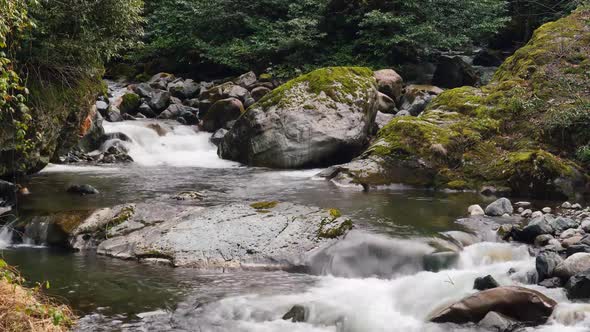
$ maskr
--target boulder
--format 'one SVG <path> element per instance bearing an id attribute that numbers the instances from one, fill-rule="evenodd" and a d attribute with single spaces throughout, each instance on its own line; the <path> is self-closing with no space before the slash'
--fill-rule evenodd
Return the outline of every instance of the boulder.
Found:
<path id="1" fill-rule="evenodd" d="M 465 86 L 475 86 L 479 81 L 479 74 L 472 66 L 467 63 L 459 56 L 442 56 L 439 60 L 438 65 L 433 77 L 432 84 L 438 86 L 445 88 L 453 88 Z"/>
<path id="2" fill-rule="evenodd" d="M 502 216 L 505 214 L 511 214 L 515 211 L 514 210 L 511 203 L 509 199 L 505 198 L 501 198 L 488 205 L 485 210 L 485 214 L 489 216 Z"/>
<path id="3" fill-rule="evenodd" d="M 294 323 L 301 322 L 305 322 L 305 314 L 306 310 L 304 306 L 298 305 L 294 305 L 282 318 L 283 320 L 287 320 L 292 322 Z"/>
<path id="4" fill-rule="evenodd" d="M 139 106 L 138 110 L 138 114 L 141 114 L 147 118 L 155 118 L 157 115 L 147 103 L 143 103 Z"/>
<path id="5" fill-rule="evenodd" d="M 492 311 L 487 314 L 477 325 L 489 331 L 496 332 L 512 332 L 523 325 L 514 320 L 504 315 Z"/>
<path id="6" fill-rule="evenodd" d="M 235 98 L 229 98 L 217 101 L 216 103 L 212 105 L 203 118 L 203 129 L 209 132 L 214 132 L 225 127 L 229 121 L 236 120 L 246 111 L 241 101 Z"/>
<path id="7" fill-rule="evenodd" d="M 160 90 L 153 90 L 149 97 L 148 104 L 153 111 L 158 114 L 165 110 L 169 106 L 170 102 L 171 95 L 168 91 Z"/>
<path id="8" fill-rule="evenodd" d="M 244 74 L 240 76 L 236 79 L 235 78 L 234 83 L 244 88 L 247 88 L 253 85 L 257 82 L 257 77 L 255 73 L 251 71 L 249 72 Z"/>
<path id="9" fill-rule="evenodd" d="M 88 115 L 81 128 L 79 135 L 82 137 L 78 143 L 78 147 L 84 152 L 90 152 L 98 149 L 103 142 L 102 138 L 105 133 L 103 125 L 104 120 L 100 112 L 94 109 Z"/>
<path id="10" fill-rule="evenodd" d="M 197 83 L 190 79 L 185 80 L 177 80 L 173 82 L 168 84 L 168 90 L 172 96 L 183 99 L 189 99 L 194 97 L 200 92 L 201 86 L 199 83 Z"/>
<path id="11" fill-rule="evenodd" d="M 565 286 L 567 293 L 568 299 L 590 299 L 590 270 L 586 270 L 586 271 L 578 273 L 572 276 L 568 281 Z"/>
<path id="12" fill-rule="evenodd" d="M 388 96 L 380 92 L 379 91 L 378 98 L 378 108 L 379 112 L 390 114 L 394 114 L 398 112 L 395 101 Z"/>
<path id="13" fill-rule="evenodd" d="M 98 190 L 92 186 L 87 184 L 83 184 L 81 185 L 72 185 L 68 187 L 67 192 L 70 193 L 82 195 L 92 195 L 99 194 Z"/>
<path id="14" fill-rule="evenodd" d="M 564 261 L 561 256 L 555 252 L 551 251 L 542 251 L 536 258 L 536 269 L 538 276 L 538 280 L 541 281 L 553 277 L 553 273 L 556 267 Z"/>
<path id="15" fill-rule="evenodd" d="M 376 83 L 371 71 L 366 68 L 340 67 L 332 67 L 320 69 L 299 77 L 283 85 L 254 105 L 240 118 L 226 136 L 219 148 L 219 155 L 223 158 L 242 162 L 249 165 L 279 168 L 296 168 L 320 166 L 345 162 L 359 155 L 367 145 L 377 111 L 378 93 Z"/>
<path id="16" fill-rule="evenodd" d="M 499 287 L 500 286 L 496 280 L 490 275 L 488 275 L 484 277 L 479 277 L 475 279 L 473 288 L 476 290 L 482 291 Z"/>
<path id="17" fill-rule="evenodd" d="M 563 279 L 566 280 L 575 275 L 586 271 L 590 269 L 590 253 L 577 253 L 572 255 L 567 258 L 557 266 L 554 270 L 554 275 Z"/>
<path id="18" fill-rule="evenodd" d="M 566 230 L 576 228 L 578 227 L 578 225 L 573 219 L 559 216 L 559 217 L 555 218 L 550 222 L 550 226 L 557 232 L 560 233 Z"/>
<path id="19" fill-rule="evenodd" d="M 533 243 L 539 235 L 548 234 L 553 234 L 554 231 L 550 224 L 553 218 L 549 216 L 546 215 L 532 219 L 529 223 L 524 229 L 515 231 L 514 238 L 515 240 L 526 243 Z"/>
<path id="20" fill-rule="evenodd" d="M 228 132 L 228 130 L 224 128 L 221 128 L 214 133 L 210 139 L 211 143 L 212 143 L 216 146 L 219 146 L 223 140 L 223 139 Z"/>
<path id="21" fill-rule="evenodd" d="M 271 92 L 272 90 L 266 87 L 261 86 L 253 89 L 252 88 L 251 95 L 255 101 L 259 101 L 260 100 L 265 96 Z"/>
<path id="22" fill-rule="evenodd" d="M 172 265 L 205 269 L 285 269 L 303 265 L 307 257 L 317 248 L 334 242 L 348 232 L 352 227 L 351 221 L 344 217 L 334 215 L 331 211 L 288 203 L 270 202 L 261 202 L 250 204 L 233 204 L 208 208 L 151 202 L 139 204 L 129 204 L 97 210 L 73 230 L 70 241 L 73 248 L 89 250 L 95 248 L 98 254 L 125 259 L 139 259 L 156 258 L 167 259 Z"/>
<path id="23" fill-rule="evenodd" d="M 472 216 L 482 216 L 486 214 L 480 205 L 470 205 L 468 209 L 468 213 Z"/>
<path id="24" fill-rule="evenodd" d="M 137 114 L 138 111 L 141 104 L 141 100 L 139 95 L 134 93 L 128 93 L 124 95 L 123 94 L 122 101 L 119 107 L 121 114 L 129 114 L 133 115 Z"/>
<path id="25" fill-rule="evenodd" d="M 123 119 L 119 109 L 116 107 L 112 105 L 110 106 L 109 107 L 105 119 L 110 122 L 118 122 L 123 121 Z"/>
<path id="26" fill-rule="evenodd" d="M 429 320 L 436 323 L 451 323 L 462 324 L 471 322 L 476 323 L 485 318 L 485 316 L 491 312 L 495 312 L 520 322 L 533 325 L 537 325 L 544 324 L 548 319 L 557 303 L 541 293 L 534 290 L 521 287 L 511 286 L 499 287 L 483 291 L 467 297 L 460 301 L 450 305 L 432 315 Z"/>
<path id="27" fill-rule="evenodd" d="M 390 97 L 393 101 L 398 101 L 402 94 L 403 84 L 403 80 L 401 76 L 396 72 L 392 69 L 382 69 L 374 72 L 374 76 L 377 82 L 379 92 L 380 92 Z"/>

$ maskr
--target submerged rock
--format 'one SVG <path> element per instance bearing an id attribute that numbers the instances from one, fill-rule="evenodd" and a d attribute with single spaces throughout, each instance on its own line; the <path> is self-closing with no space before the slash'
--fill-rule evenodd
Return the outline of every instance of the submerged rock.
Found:
<path id="1" fill-rule="evenodd" d="M 92 186 L 87 184 L 83 184 L 81 185 L 72 185 L 68 187 L 67 192 L 76 194 L 85 195 L 92 195 L 99 194 L 98 190 Z"/>
<path id="2" fill-rule="evenodd" d="M 306 310 L 304 306 L 299 305 L 295 305 L 281 318 L 284 320 L 289 320 L 294 323 L 299 322 L 305 322 L 305 314 Z"/>
<path id="3" fill-rule="evenodd" d="M 218 149 L 222 158 L 239 161 L 248 165 L 278 168 L 296 168 L 328 165 L 348 161 L 358 155 L 367 144 L 377 111 L 377 85 L 372 72 L 368 68 L 335 67 L 320 69 L 295 79 L 283 85 L 264 97 L 239 118 Z"/>
<path id="4" fill-rule="evenodd" d="M 512 332 L 523 325 L 507 316 L 492 311 L 487 314 L 477 325 L 493 332 Z"/>
<path id="5" fill-rule="evenodd" d="M 174 266 L 192 267 L 204 269 L 248 268 L 277 269 L 291 268 L 303 264 L 305 258 L 311 251 L 344 235 L 353 227 L 351 221 L 326 210 L 287 203 L 267 202 L 252 206 L 237 204 L 207 208 L 161 204 L 133 204 L 98 210 L 74 230 L 71 242 L 73 247 L 79 249 L 96 248 L 98 254 L 127 259 L 136 259 L 157 258 L 169 260 Z"/>
<path id="6" fill-rule="evenodd" d="M 487 314 L 494 312 L 501 314 L 517 321 L 533 325 L 537 325 L 544 324 L 548 319 L 557 303 L 541 293 L 527 288 L 511 286 L 490 289 L 474 294 L 431 315 L 429 320 L 436 323 L 451 323 L 462 324 L 471 322 L 476 323 L 484 319 Z"/>

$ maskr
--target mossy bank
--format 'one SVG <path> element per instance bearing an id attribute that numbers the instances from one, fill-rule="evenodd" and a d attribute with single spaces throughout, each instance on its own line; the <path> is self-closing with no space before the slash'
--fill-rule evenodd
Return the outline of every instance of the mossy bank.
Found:
<path id="1" fill-rule="evenodd" d="M 484 186 L 494 186 L 518 195 L 541 197 L 562 197 L 588 191 L 586 174 L 590 164 L 584 154 L 590 143 L 590 134 L 587 129 L 590 119 L 590 8 L 582 7 L 569 16 L 543 26 L 536 31 L 530 42 L 502 64 L 490 84 L 481 88 L 463 87 L 447 91 L 438 96 L 420 117 L 398 117 L 381 129 L 375 142 L 359 159 L 375 165 L 376 173 L 351 167 L 342 169 L 356 182 L 366 186 L 402 183 L 426 187 L 479 190 Z"/>

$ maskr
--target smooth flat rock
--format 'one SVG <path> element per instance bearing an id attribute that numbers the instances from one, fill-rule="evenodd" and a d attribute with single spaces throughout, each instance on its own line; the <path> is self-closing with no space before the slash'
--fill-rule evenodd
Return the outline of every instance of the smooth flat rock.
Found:
<path id="1" fill-rule="evenodd" d="M 179 206 L 168 206 L 164 204 L 133 204 L 97 211 L 75 230 L 72 239 L 72 246 L 79 249 L 95 247 L 98 254 L 125 259 L 141 260 L 151 258 L 168 259 L 173 266 L 191 267 L 205 269 L 245 268 L 283 269 L 302 265 L 308 253 L 321 246 L 332 242 L 347 233 L 352 227 L 352 222 L 333 211 L 287 203 L 266 202 L 259 205 L 236 204 L 207 208 Z"/>

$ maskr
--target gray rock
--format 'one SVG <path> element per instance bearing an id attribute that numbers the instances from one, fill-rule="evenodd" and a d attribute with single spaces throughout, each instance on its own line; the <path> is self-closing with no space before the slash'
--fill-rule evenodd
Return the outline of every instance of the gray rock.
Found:
<path id="1" fill-rule="evenodd" d="M 97 111 L 104 117 L 107 115 L 107 111 L 109 106 L 107 102 L 102 101 L 98 101 L 95 103 Z"/>
<path id="2" fill-rule="evenodd" d="M 146 83 L 142 83 L 135 86 L 134 85 L 133 91 L 143 98 L 151 98 L 152 93 L 156 90 L 150 86 L 150 85 Z"/>
<path id="3" fill-rule="evenodd" d="M 173 206 L 157 203 L 133 204 L 98 210 L 74 230 L 71 242 L 73 247 L 82 249 L 97 246 L 96 253 L 126 259 L 166 258 L 175 266 L 193 267 L 204 269 L 233 269 L 246 268 L 279 269 L 303 265 L 306 258 L 314 249 L 333 242 L 335 238 L 342 236 L 352 227 L 351 222 L 343 217 L 336 218 L 326 210 L 287 203 L 266 202 L 252 205 L 237 204 L 208 208 L 188 206 Z M 104 229 L 108 229 L 108 235 L 104 234 Z"/>
<path id="4" fill-rule="evenodd" d="M 569 218 L 557 217 L 550 222 L 550 226 L 557 232 L 562 232 L 569 229 L 576 228 L 578 227 L 577 223 L 573 220 Z"/>
<path id="5" fill-rule="evenodd" d="M 518 201 L 520 202 L 516 202 L 514 205 L 518 207 L 521 207 L 526 209 L 531 207 L 532 206 L 531 202 L 523 201 Z"/>
<path id="6" fill-rule="evenodd" d="M 484 277 L 479 277 L 475 279 L 473 288 L 476 290 L 483 291 L 483 290 L 492 289 L 500 286 L 496 280 L 490 275 L 488 275 Z"/>
<path id="7" fill-rule="evenodd" d="M 584 219 L 581 224 L 581 228 L 584 232 L 589 233 L 590 233 L 590 218 L 586 219 Z"/>
<path id="8" fill-rule="evenodd" d="M 238 85 L 233 85 L 235 86 L 232 86 L 227 90 L 226 95 L 230 98 L 234 98 L 238 99 L 243 103 L 244 103 L 250 98 L 251 98 L 250 92 L 246 89 Z"/>
<path id="9" fill-rule="evenodd" d="M 485 212 L 486 215 L 491 216 L 501 216 L 505 214 L 511 214 L 515 211 L 514 210 L 511 203 L 509 199 L 505 198 L 500 198 L 486 207 Z"/>
<path id="10" fill-rule="evenodd" d="M 84 184 L 80 185 L 72 185 L 68 187 L 67 192 L 82 195 L 92 195 L 99 194 L 98 190 L 92 186 L 87 184 Z"/>
<path id="11" fill-rule="evenodd" d="M 532 219 L 526 227 L 520 231 L 516 232 L 516 236 L 515 240 L 522 242 L 529 243 L 533 243 L 536 238 L 540 235 L 547 234 L 553 234 L 554 231 L 550 224 L 552 220 L 549 216 L 545 216 L 533 219 Z"/>
<path id="12" fill-rule="evenodd" d="M 291 81 L 284 90 L 276 89 L 266 103 L 258 103 L 249 108 L 238 120 L 219 146 L 219 155 L 223 158 L 242 162 L 249 165 L 279 168 L 300 168 L 330 165 L 346 162 L 359 155 L 367 145 L 377 111 L 377 89 L 373 77 L 367 77 L 353 69 L 340 69 L 343 73 L 339 75 L 330 74 L 331 68 L 323 68 Z M 333 78 L 333 82 L 327 83 L 331 91 L 313 91 L 309 89 L 310 80 L 319 75 Z M 355 87 L 346 89 L 338 80 L 347 80 L 355 83 Z"/>
<path id="13" fill-rule="evenodd" d="M 510 318 L 504 315 L 492 311 L 487 314 L 477 325 L 489 331 L 496 332 L 510 332 L 523 325 Z"/>
<path id="14" fill-rule="evenodd" d="M 576 274 L 590 270 L 590 253 L 577 253 L 567 258 L 556 267 L 554 271 L 554 275 L 564 279 L 568 279 Z"/>
<path id="15" fill-rule="evenodd" d="M 582 208 L 581 204 L 577 203 L 572 205 L 572 209 L 577 210 L 581 210 L 583 207 Z"/>
<path id="16" fill-rule="evenodd" d="M 384 113 L 390 114 L 394 114 L 398 112 L 395 101 L 388 96 L 380 92 L 379 91 L 378 100 L 378 111 Z"/>
<path id="17" fill-rule="evenodd" d="M 223 140 L 224 136 L 228 133 L 228 130 L 223 128 L 221 128 L 214 133 L 210 139 L 210 140 L 214 145 L 219 146 L 219 145 Z"/>
<path id="18" fill-rule="evenodd" d="M 471 65 L 467 63 L 459 56 L 443 56 L 439 58 L 439 63 L 437 67 L 432 80 L 432 84 L 444 88 L 454 88 L 464 86 L 474 86 L 480 81 L 480 75 Z"/>
<path id="19" fill-rule="evenodd" d="M 123 118 L 118 108 L 112 105 L 110 106 L 109 107 L 105 119 L 110 122 L 118 122 L 123 121 Z"/>
<path id="20" fill-rule="evenodd" d="M 189 99 L 195 97 L 201 88 L 201 84 L 197 83 L 190 79 L 186 80 L 179 80 L 169 83 L 167 87 L 172 96 L 183 99 Z"/>
<path id="21" fill-rule="evenodd" d="M 570 209 L 572 208 L 572 204 L 571 203 L 566 201 L 567 202 L 565 202 L 560 206 L 565 209 Z"/>
<path id="22" fill-rule="evenodd" d="M 559 288 L 563 287 L 563 283 L 561 279 L 558 277 L 552 277 L 554 278 L 549 278 L 539 282 L 539 286 L 540 286 L 552 289 L 553 288 Z"/>
<path id="23" fill-rule="evenodd" d="M 538 236 L 537 236 L 534 241 L 534 245 L 538 247 L 543 247 L 547 245 L 554 237 L 550 234 L 542 234 Z"/>
<path id="24" fill-rule="evenodd" d="M 171 95 L 168 91 L 160 90 L 153 90 L 149 97 L 148 104 L 152 110 L 156 113 L 162 112 L 169 106 L 170 102 Z"/>
<path id="25" fill-rule="evenodd" d="M 539 282 L 549 278 L 553 277 L 553 273 L 556 267 L 563 262 L 563 260 L 560 255 L 555 252 L 549 251 L 544 251 L 539 254 L 536 258 L 536 269 L 538 276 Z"/>
<path id="26" fill-rule="evenodd" d="M 485 213 L 481 206 L 479 205 L 471 205 L 468 209 L 468 213 L 472 216 L 476 216 L 485 215 Z"/>
<path id="27" fill-rule="evenodd" d="M 577 253 L 590 253 L 590 246 L 583 244 L 577 244 L 573 245 L 570 245 L 566 247 L 566 256 L 568 257 L 573 255 Z"/>
<path id="28" fill-rule="evenodd" d="M 151 108 L 147 103 L 143 103 L 139 106 L 138 110 L 138 114 L 140 114 L 147 118 L 155 118 L 157 115 Z"/>
<path id="29" fill-rule="evenodd" d="M 410 112 L 407 110 L 402 110 L 398 112 L 394 115 L 397 117 L 406 116 L 411 116 Z"/>
<path id="30" fill-rule="evenodd" d="M 271 92 L 271 88 L 270 90 L 269 88 L 260 86 L 253 89 L 252 88 L 251 95 L 255 101 L 258 101 Z"/>
<path id="31" fill-rule="evenodd" d="M 295 323 L 300 322 L 305 322 L 305 314 L 306 310 L 304 306 L 296 305 L 291 308 L 282 318 L 284 320 L 290 320 L 290 321 Z"/>
<path id="32" fill-rule="evenodd" d="M 538 218 L 543 216 L 543 212 L 539 211 L 536 211 L 532 213 L 531 218 L 533 219 Z"/>
<path id="33" fill-rule="evenodd" d="M 546 214 L 553 212 L 551 211 L 553 210 L 549 207 L 546 207 L 542 209 L 542 212 Z"/>
<path id="34" fill-rule="evenodd" d="M 253 85 L 257 82 L 257 77 L 255 73 L 251 71 L 249 72 L 244 74 L 240 76 L 236 79 L 235 78 L 234 83 L 244 88 L 247 88 Z"/>
<path id="35" fill-rule="evenodd" d="M 569 279 L 565 286 L 567 293 L 568 298 L 573 299 L 590 299 L 590 269 L 576 274 Z"/>

